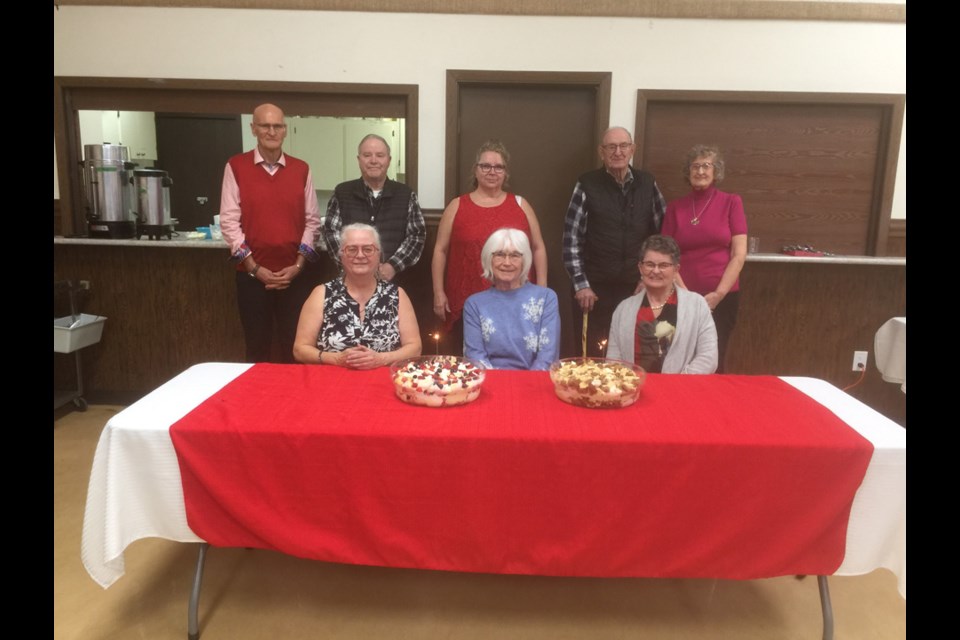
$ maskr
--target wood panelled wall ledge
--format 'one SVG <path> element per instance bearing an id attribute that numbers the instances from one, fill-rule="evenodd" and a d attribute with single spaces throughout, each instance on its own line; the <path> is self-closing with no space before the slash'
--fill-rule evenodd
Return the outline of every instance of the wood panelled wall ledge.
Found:
<path id="1" fill-rule="evenodd" d="M 235 281 L 224 244 L 212 241 L 101 240 L 54 237 L 54 280 L 88 280 L 91 286 L 82 311 L 108 317 L 101 342 L 82 351 L 86 395 L 91 402 L 132 402 L 194 364 L 213 361 L 240 362 L 244 357 L 243 335 L 236 312 Z M 727 362 L 730 373 L 757 375 L 788 375 L 820 378 L 842 388 L 856 381 L 858 374 L 851 371 L 853 350 L 870 352 L 866 379 L 849 393 L 905 426 L 906 398 L 897 385 L 883 382 L 874 364 L 873 340 L 876 330 L 891 317 L 906 315 L 906 258 L 848 256 L 801 258 L 772 254 L 750 255 L 741 276 L 741 309 Z M 429 259 L 424 259 L 406 274 L 404 285 L 413 302 L 428 353 L 434 342 L 426 335 L 434 329 Z M 75 388 L 73 354 L 54 354 L 55 385 L 63 390 Z M 331 261 L 327 260 L 312 266 L 323 281 L 336 275 Z M 424 256 L 432 255 L 436 227 L 430 224 Z M 571 296 L 568 281 L 550 283 L 560 296 Z M 384 397 L 390 394 L 385 378 Z"/>
<path id="2" fill-rule="evenodd" d="M 460 0 L 453 2 L 446 0 L 57 0 L 54 6 L 101 6 L 244 9 L 350 11 L 457 14 L 665 18 L 712 19 L 824 20 L 841 21 L 906 22 L 906 2 L 874 2 L 811 0 L 726 0 L 722 2 L 703 2 L 696 0 L 630 0 L 594 0 L 584 3 L 549 0 Z"/>

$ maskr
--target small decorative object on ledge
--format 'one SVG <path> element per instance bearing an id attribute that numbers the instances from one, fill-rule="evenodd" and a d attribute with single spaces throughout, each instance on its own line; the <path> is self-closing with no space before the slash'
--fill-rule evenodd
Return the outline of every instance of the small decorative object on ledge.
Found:
<path id="1" fill-rule="evenodd" d="M 781 252 L 786 255 L 809 257 L 821 257 L 835 255 L 830 253 L 818 250 L 808 245 L 783 245 Z"/>

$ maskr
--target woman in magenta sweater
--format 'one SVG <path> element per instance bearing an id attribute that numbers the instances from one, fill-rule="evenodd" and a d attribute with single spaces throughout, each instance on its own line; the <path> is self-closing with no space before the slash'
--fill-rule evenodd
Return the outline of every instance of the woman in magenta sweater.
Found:
<path id="1" fill-rule="evenodd" d="M 741 196 L 720 191 L 716 186 L 724 177 L 725 163 L 719 148 L 713 146 L 695 145 L 686 155 L 683 172 L 685 180 L 692 186 L 691 194 L 669 203 L 660 233 L 675 238 L 680 248 L 684 271 L 680 285 L 704 296 L 712 312 L 718 333 L 719 359 L 718 373 L 723 373 L 727 345 L 737 318 L 739 302 L 739 275 L 747 255 L 747 226 Z"/>

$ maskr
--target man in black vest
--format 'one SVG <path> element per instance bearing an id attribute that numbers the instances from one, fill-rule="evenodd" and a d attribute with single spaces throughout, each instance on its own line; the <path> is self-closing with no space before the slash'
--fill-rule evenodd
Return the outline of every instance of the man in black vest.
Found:
<path id="1" fill-rule="evenodd" d="M 390 148 L 385 139 L 375 134 L 368 134 L 359 143 L 357 156 L 362 178 L 338 184 L 329 202 L 323 228 L 324 237 L 330 256 L 339 264 L 339 235 L 342 227 L 354 223 L 370 224 L 379 230 L 382 245 L 380 277 L 389 281 L 402 271 L 416 264 L 422 254 L 426 235 L 424 220 L 416 195 L 408 186 L 389 179 L 386 174 L 391 161 Z"/>
<path id="2" fill-rule="evenodd" d="M 598 149 L 604 167 L 581 175 L 574 189 L 565 220 L 563 254 L 564 264 L 573 284 L 574 294 L 574 334 L 579 346 L 586 315 L 588 356 L 603 356 L 613 312 L 617 305 L 636 291 L 639 279 L 638 263 L 640 246 L 647 237 L 659 232 L 666 206 L 665 201 L 651 174 L 630 166 L 635 148 L 630 132 L 622 127 L 611 127 L 604 134 Z"/>

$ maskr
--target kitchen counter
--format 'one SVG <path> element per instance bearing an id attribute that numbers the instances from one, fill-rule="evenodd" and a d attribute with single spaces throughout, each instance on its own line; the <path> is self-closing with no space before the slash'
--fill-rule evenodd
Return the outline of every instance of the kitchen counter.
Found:
<path id="1" fill-rule="evenodd" d="M 747 254 L 746 262 L 790 263 L 795 264 L 807 263 L 816 264 L 874 265 L 906 266 L 906 257 L 887 257 L 865 256 L 836 255 L 818 257 L 804 256 L 794 256 L 777 253 L 760 253 L 756 254 Z"/>
<path id="2" fill-rule="evenodd" d="M 68 238 L 61 236 L 54 236 L 54 244 L 67 245 L 98 246 L 152 247 L 187 248 L 212 248 L 225 250 L 229 247 L 224 240 L 201 239 L 188 239 L 184 236 L 176 237 L 172 239 L 163 238 L 158 240 L 132 238 L 128 239 L 87 238 L 83 237 Z"/>
<path id="3" fill-rule="evenodd" d="M 227 249 L 227 243 L 222 240 L 208 240 L 204 239 L 192 240 L 175 238 L 155 240 L 145 239 L 110 239 L 54 236 L 54 244 L 69 245 L 96 246 L 166 247 L 175 248 L 210 248 Z M 821 264 L 872 265 L 906 266 L 906 258 L 900 257 L 852 256 L 838 255 L 818 257 L 792 256 L 776 253 L 748 254 L 746 261 L 762 263 Z M 320 246 L 318 252 L 324 249 Z"/>
<path id="4" fill-rule="evenodd" d="M 109 318 L 101 343 L 84 351 L 85 385 L 91 394 L 99 391 L 145 393 L 198 362 L 238 362 L 244 359 L 244 338 L 237 314 L 236 273 L 226 242 L 210 240 L 124 240 L 54 237 L 54 279 L 90 282 L 85 311 Z M 808 376 L 825 379 L 841 387 L 857 381 L 850 365 L 854 350 L 872 351 L 876 330 L 891 317 L 906 316 L 906 258 L 899 257 L 840 256 L 798 257 L 772 253 L 749 254 L 741 276 L 740 311 L 726 363 L 731 374 Z M 420 263 L 407 275 L 403 286 L 411 298 L 423 335 L 435 330 L 429 264 L 434 235 L 430 234 Z M 896 386 L 885 383 L 872 363 L 863 382 L 850 393 L 896 421 L 905 420 L 905 396 Z M 319 283 L 336 276 L 336 265 L 327 257 L 309 265 Z M 571 307 L 568 278 L 549 283 Z M 73 375 L 72 361 L 60 365 L 66 375 Z M 72 379 L 60 388 L 73 388 Z M 569 316 L 563 316 L 569 330 Z"/>

